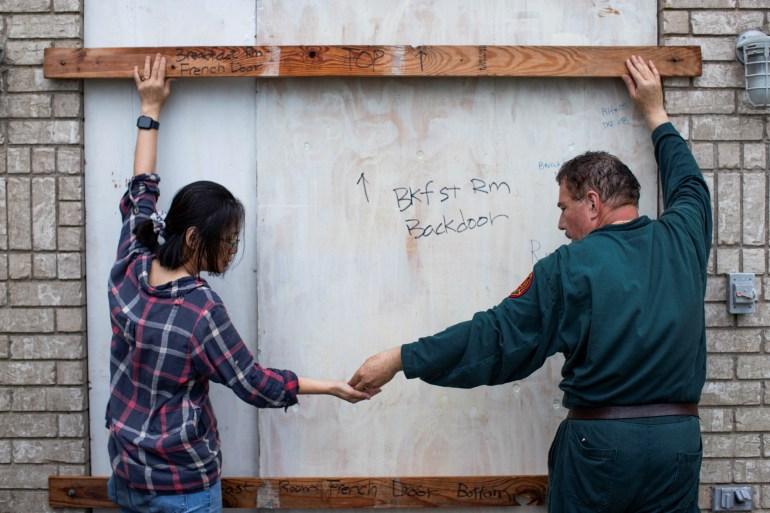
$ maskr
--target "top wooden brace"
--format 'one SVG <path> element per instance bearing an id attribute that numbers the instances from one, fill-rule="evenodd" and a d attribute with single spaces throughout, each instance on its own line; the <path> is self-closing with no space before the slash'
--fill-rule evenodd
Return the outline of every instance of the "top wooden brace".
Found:
<path id="1" fill-rule="evenodd" d="M 492 77 L 618 77 L 626 73 L 625 60 L 634 54 L 653 61 L 663 77 L 688 77 L 702 74 L 700 46 L 367 46 L 203 46 L 195 47 L 71 48 L 49 48 L 45 50 L 44 72 L 46 78 L 71 79 L 100 78 L 131 78 L 134 66 L 143 67 L 145 56 L 159 53 L 167 57 L 166 76 L 187 78 L 220 77 L 452 77 L 469 76 Z"/>

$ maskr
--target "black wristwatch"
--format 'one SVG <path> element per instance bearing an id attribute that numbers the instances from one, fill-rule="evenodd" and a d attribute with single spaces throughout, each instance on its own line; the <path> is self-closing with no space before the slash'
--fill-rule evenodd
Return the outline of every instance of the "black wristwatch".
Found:
<path id="1" fill-rule="evenodd" d="M 159 122 L 155 120 L 148 116 L 140 115 L 137 120 L 136 126 L 140 129 L 159 129 Z"/>

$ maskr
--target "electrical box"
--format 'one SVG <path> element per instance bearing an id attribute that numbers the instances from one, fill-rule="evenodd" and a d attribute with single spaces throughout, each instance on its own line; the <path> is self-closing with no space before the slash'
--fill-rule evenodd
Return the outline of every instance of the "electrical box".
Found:
<path id="1" fill-rule="evenodd" d="M 729 288 L 728 309 L 730 314 L 741 314 L 754 313 L 756 309 L 757 295 L 755 284 L 755 275 L 752 273 L 729 273 Z"/>
<path id="2" fill-rule="evenodd" d="M 753 506 L 752 491 L 751 486 L 715 486 L 713 489 L 712 511 L 751 511 Z"/>

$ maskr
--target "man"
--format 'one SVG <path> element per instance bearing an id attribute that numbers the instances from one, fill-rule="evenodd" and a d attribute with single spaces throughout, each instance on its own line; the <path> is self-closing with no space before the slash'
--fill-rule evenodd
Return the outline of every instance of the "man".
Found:
<path id="1" fill-rule="evenodd" d="M 708 187 L 684 141 L 670 123 L 664 109 L 660 76 L 653 63 L 635 56 L 625 62 L 630 75 L 623 77 L 630 95 L 642 113 L 652 133 L 665 207 L 658 221 L 638 214 L 639 184 L 625 165 L 607 153 L 587 153 L 565 163 L 558 174 L 560 227 L 572 241 L 537 263 L 531 275 L 502 303 L 440 333 L 370 357 L 349 382 L 359 390 L 376 389 L 388 382 L 398 371 L 436 385 L 468 388 L 509 382 L 526 377 L 541 366 L 546 358 L 559 351 L 565 355 L 560 386 L 569 415 L 558 429 L 549 456 L 549 512 L 695 512 L 702 450 L 697 405 L 705 378 L 706 347 L 703 301 L 712 224 Z"/>

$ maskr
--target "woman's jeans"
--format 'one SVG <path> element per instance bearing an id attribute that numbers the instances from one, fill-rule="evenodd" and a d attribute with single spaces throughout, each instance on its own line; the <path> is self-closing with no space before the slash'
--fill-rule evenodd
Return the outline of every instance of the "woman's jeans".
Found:
<path id="1" fill-rule="evenodd" d="M 109 480 L 108 485 L 109 498 L 120 506 L 120 513 L 221 513 L 222 509 L 221 482 L 217 482 L 208 489 L 186 494 L 159 495 L 129 488 L 127 482 L 113 475 Z"/>

